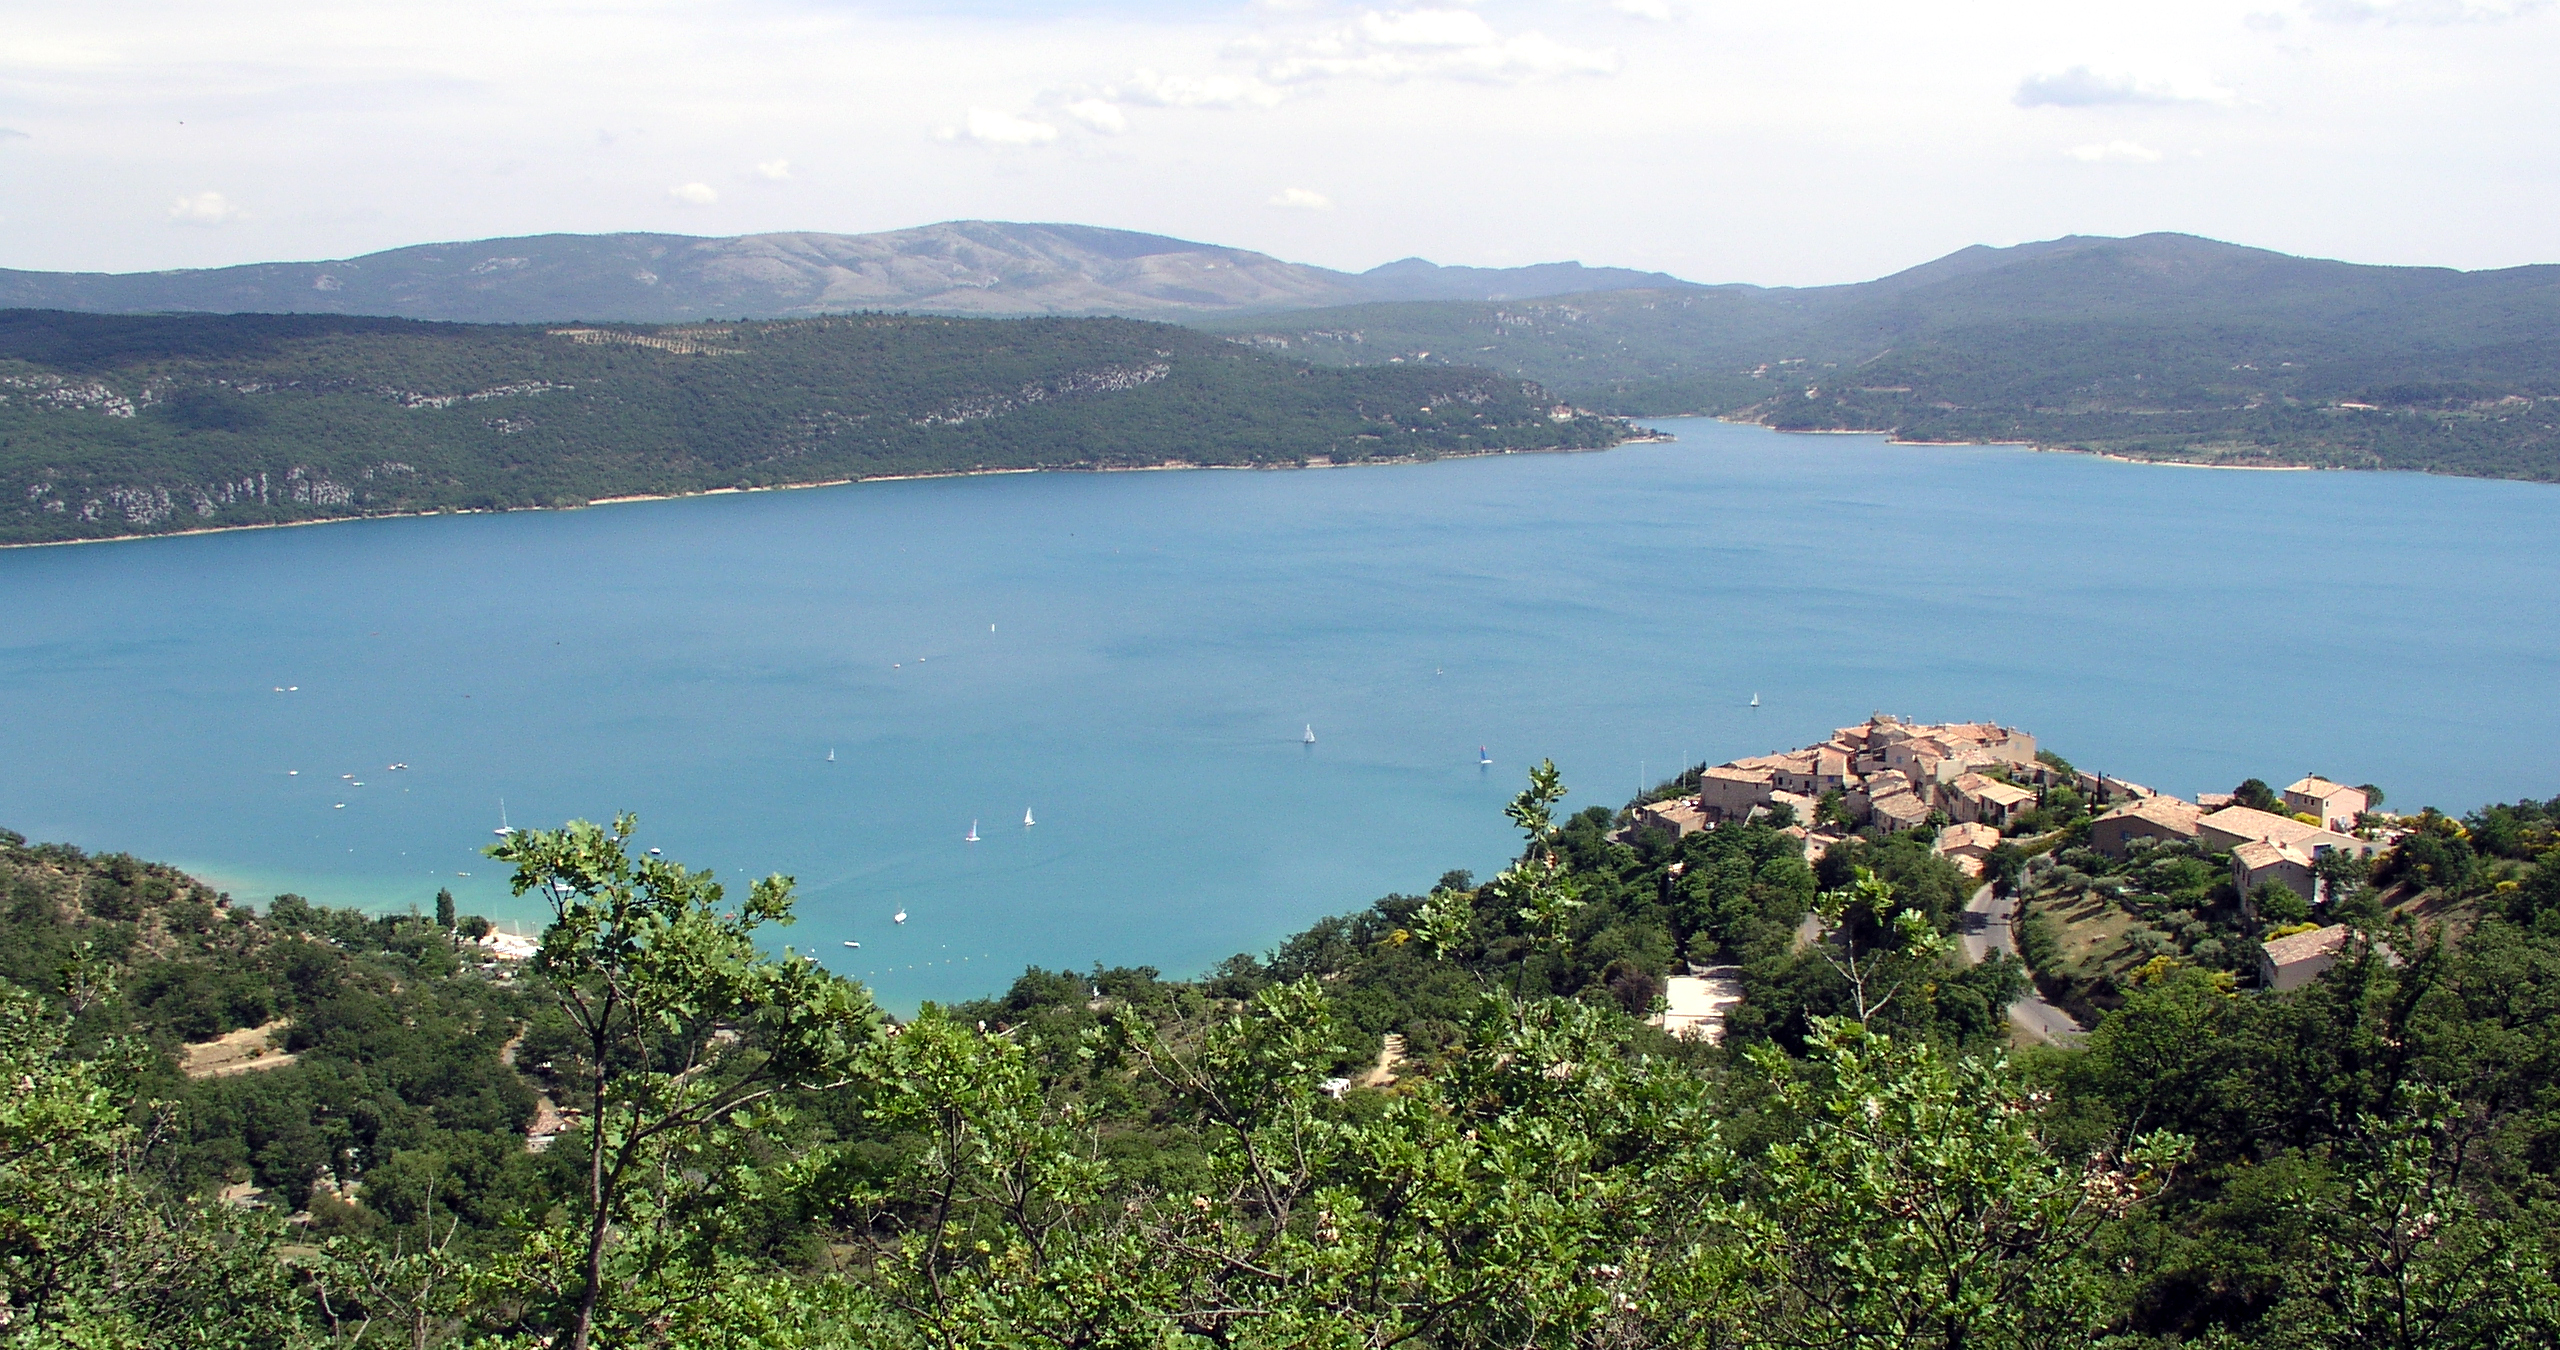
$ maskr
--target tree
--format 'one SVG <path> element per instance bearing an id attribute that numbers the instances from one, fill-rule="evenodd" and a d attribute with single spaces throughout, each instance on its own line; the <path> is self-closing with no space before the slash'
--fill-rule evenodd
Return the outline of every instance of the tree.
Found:
<path id="1" fill-rule="evenodd" d="M 455 930 L 457 920 L 455 899 L 448 888 L 440 888 L 435 899 L 435 921 L 438 928 L 449 933 Z"/>
<path id="2" fill-rule="evenodd" d="M 2404 1084 L 2388 1115 L 2365 1114 L 2333 1185 L 2297 1185 L 2285 1198 L 2310 1232 L 2308 1259 L 2294 1275 L 2294 1292 L 2269 1317 L 2275 1345 L 2361 1350 L 2460 1350 L 2560 1345 L 2560 1291 L 2551 1258 L 2529 1223 L 2484 1214 L 2468 1190 L 2459 1110 L 2451 1094 L 2438 1088 Z"/>
<path id="3" fill-rule="evenodd" d="M 2232 790 L 2234 804 L 2256 810 L 2272 812 L 2281 811 L 2281 800 L 2269 784 L 2263 780 L 2253 777 L 2245 780 Z"/>
<path id="4" fill-rule="evenodd" d="M 2311 903 L 2283 882 L 2271 878 L 2261 882 L 2251 893 L 2248 899 L 2262 919 L 2273 925 L 2287 925 L 2307 922 L 2311 916 Z"/>
<path id="5" fill-rule="evenodd" d="M 168 1103 L 135 1101 L 136 1082 L 152 1055 L 138 1039 L 112 1038 L 92 1060 L 71 1053 L 68 1022 L 19 989 L 0 984 L 0 1077 L 9 1087 L 0 1104 L 0 1286 L 6 1343 L 13 1347 L 174 1347 L 248 1350 L 290 1342 L 298 1311 L 271 1222 L 225 1206 L 170 1196 L 149 1183 L 150 1162 L 171 1122 Z"/>
<path id="6" fill-rule="evenodd" d="M 765 957 L 755 942 L 761 926 L 791 922 L 793 882 L 777 873 L 755 883 L 742 906 L 723 912 L 724 889 L 707 873 L 653 857 L 634 860 L 625 846 L 637 822 L 626 813 L 609 830 L 578 820 L 557 831 L 520 830 L 487 852 L 514 865 L 513 892 L 541 894 L 554 910 L 534 961 L 576 1034 L 584 1092 L 586 1172 L 575 1232 L 546 1231 L 527 1244 L 513 1268 L 536 1293 L 553 1297 L 568 1350 L 587 1350 L 611 1289 L 638 1306 L 658 1292 L 636 1280 L 676 1283 L 716 1264 L 682 1220 L 679 1192 L 710 1172 L 711 1154 L 777 1119 L 791 1095 L 841 1078 L 881 1023 L 866 994 L 802 959 Z M 633 1282 L 607 1276 L 608 1259 L 629 1254 Z"/>
<path id="7" fill-rule="evenodd" d="M 2112 1311 L 2109 1278 L 2093 1239 L 2100 1227 L 2157 1192 L 2190 1149 L 2185 1138 L 2159 1132 L 2077 1161 L 2059 1157 L 2040 1139 L 2038 1096 L 2002 1056 L 1950 1059 L 1924 1044 L 1902 1045 L 1853 1021 L 1825 1018 L 1814 1027 L 1808 1066 L 1761 1044 L 1749 1052 L 1773 1099 L 1793 1122 L 1788 1134 L 1733 1180 L 1739 1198 L 1706 1206 L 1706 1261 L 1740 1263 L 1722 1274 L 1722 1294 L 1742 1311 L 1733 1339 L 1748 1345 L 1959 1348 L 2084 1345 L 2095 1341 Z"/>
<path id="8" fill-rule="evenodd" d="M 1819 944 L 1818 951 L 1847 984 L 1854 1020 L 1862 1025 L 1873 1021 L 1910 982 L 1931 976 L 1954 945 L 1920 910 L 1896 904 L 1895 888 L 1866 866 L 1858 866 L 1850 886 L 1821 894 L 1815 907 L 1826 929 L 1839 934 L 1838 941 Z"/>

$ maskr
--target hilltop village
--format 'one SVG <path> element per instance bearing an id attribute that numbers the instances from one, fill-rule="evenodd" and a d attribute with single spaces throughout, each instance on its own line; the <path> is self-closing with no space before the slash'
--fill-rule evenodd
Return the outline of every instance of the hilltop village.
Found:
<path id="1" fill-rule="evenodd" d="M 2071 986 L 2072 976 L 2044 966 L 2118 964 L 2201 947 L 2208 960 L 2237 957 L 2234 946 L 2251 948 L 2256 960 L 2231 962 L 2263 988 L 2284 989 L 2305 984 L 2336 961 L 2351 939 L 2340 907 L 2370 879 L 2373 862 L 2406 833 L 2397 819 L 2377 813 L 2374 791 L 2307 774 L 2279 792 L 2253 779 L 2236 791 L 2184 799 L 2134 782 L 2076 769 L 2023 729 L 1989 722 L 1922 723 L 1881 713 L 1812 745 L 1692 770 L 1670 795 L 1631 807 L 1622 838 L 1659 830 L 1673 839 L 1734 823 L 1772 826 L 1801 841 L 1807 863 L 1817 863 L 1847 841 L 1914 835 L 1982 889 L 1973 906 L 1973 931 L 2000 930 L 1986 948 L 2018 953 L 2006 930 L 2018 925 L 2040 985 Z M 2116 874 L 2173 861 L 2216 883 L 2184 904 L 2143 906 Z M 1732 974 L 1702 967 L 1671 988 L 1675 1006 L 1688 994 L 1700 1015 L 1689 1025 L 1712 1036 Z M 2129 908 L 2186 916 L 2169 927 L 2207 930 L 2178 947 L 2161 941 L 2162 931 L 2127 922 Z M 2041 920 L 2021 915 L 2018 900 L 2050 890 Z M 2034 922 L 2073 931 L 2040 943 L 2026 932 Z M 2099 1007 L 2081 997 L 2076 1020 L 2085 1023 Z M 2117 984 L 2102 974 L 2082 984 Z"/>

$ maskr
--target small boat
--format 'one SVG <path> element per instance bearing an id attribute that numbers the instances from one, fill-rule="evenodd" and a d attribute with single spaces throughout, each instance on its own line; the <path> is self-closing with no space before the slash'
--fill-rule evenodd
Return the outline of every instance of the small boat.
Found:
<path id="1" fill-rule="evenodd" d="M 836 754 L 831 746 L 826 757 L 826 762 L 836 762 Z"/>
<path id="2" fill-rule="evenodd" d="M 298 770 L 288 770 L 288 776 L 298 776 Z"/>
<path id="3" fill-rule="evenodd" d="M 902 909 L 896 912 L 892 917 L 894 923 L 902 925 L 907 921 L 907 912 Z"/>
<path id="4" fill-rule="evenodd" d="M 502 824 L 494 829 L 493 833 L 497 836 L 503 838 L 511 836 L 514 832 L 507 822 L 506 810 L 503 798 L 501 798 L 501 808 Z"/>
<path id="5" fill-rule="evenodd" d="M 1316 743 L 1316 736 L 1312 729 L 1311 724 L 1307 724 L 1303 737 L 1303 744 L 1312 745 Z"/>
<path id="6" fill-rule="evenodd" d="M 1760 695 L 1755 691 L 1748 706 L 1755 708 L 1760 706 Z"/>
<path id="7" fill-rule="evenodd" d="M 860 949 L 861 945 L 858 941 L 847 940 L 842 943 L 843 947 L 856 950 Z"/>
<path id="8" fill-rule="evenodd" d="M 1490 757 L 1488 748 L 1480 745 L 1479 756 L 1479 765 L 1489 767 L 1493 762 Z"/>
<path id="9" fill-rule="evenodd" d="M 647 850 L 648 857 L 658 857 L 662 856 L 662 849 L 653 847 Z"/>
<path id="10" fill-rule="evenodd" d="M 333 809 L 344 809 L 345 803 L 335 803 Z"/>
<path id="11" fill-rule="evenodd" d="M 968 833 L 964 838 L 964 842 L 974 843 L 980 841 L 977 820 L 973 819 L 972 825 Z"/>

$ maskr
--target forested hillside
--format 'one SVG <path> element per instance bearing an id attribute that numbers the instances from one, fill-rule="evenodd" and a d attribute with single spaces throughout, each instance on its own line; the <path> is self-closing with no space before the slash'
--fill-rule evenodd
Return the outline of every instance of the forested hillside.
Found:
<path id="1" fill-rule="evenodd" d="M 529 964 L 495 959 L 451 913 L 364 917 L 281 896 L 257 916 L 162 867 L 0 836 L 1 974 L 0 1250 L 12 1345 L 1540 1347 L 2550 1347 L 2560 1330 L 2560 801 L 2417 817 L 2366 883 L 2327 902 L 2361 939 L 2315 983 L 2283 994 L 2251 988 L 2242 953 L 2270 927 L 2207 869 L 2092 883 L 2131 911 L 2178 907 L 2200 925 L 2127 977 L 2083 1043 L 2010 1050 L 1999 1010 L 2023 982 L 2015 962 L 1962 963 L 1952 939 L 1969 882 L 1918 833 L 1851 840 L 1810 869 L 1779 819 L 1670 837 L 1600 808 L 1556 820 L 1562 785 L 1543 768 L 1512 806 L 1523 853 L 1489 882 L 1457 872 L 1184 982 L 1145 968 L 1031 969 L 1003 995 L 890 1023 L 864 994 L 787 949 L 788 878 L 736 891 L 642 850 L 633 822 L 519 833 L 494 849 L 558 915 Z M 1748 993 L 1722 1045 L 1670 1038 L 1638 1021 L 1681 956 L 1740 966 Z M 2088 866 L 2089 806 L 2058 788 L 1993 860 L 1995 881 Z M 216 1063 L 204 1038 L 263 1026 L 277 1053 Z"/>
<path id="2" fill-rule="evenodd" d="M 1872 283 L 1800 290 L 1741 287 L 1628 291 L 1490 304 L 1374 305 L 1210 322 L 1246 342 L 1303 359 L 1350 364 L 1475 364 L 1538 379 L 1591 406 L 1644 416 L 1703 411 L 1793 430 L 1888 430 L 1907 440 L 2007 441 L 2199 462 L 2287 463 L 2560 480 L 2560 266 L 2480 272 L 2366 266 L 2299 258 L 2178 235 L 2064 240 L 2000 250 L 1974 248 Z"/>
<path id="3" fill-rule="evenodd" d="M 1318 369 L 1166 325 L 1119 320 L 971 320 L 888 315 L 682 326 L 470 326 L 359 318 L 253 315 L 136 318 L 0 311 L 0 544 L 409 512 L 579 505 L 598 498 L 1009 468 L 1103 468 L 1168 464 L 1273 465 L 1610 445 L 1632 433 L 1623 421 L 1561 413 L 1535 384 L 1475 369 Z"/>

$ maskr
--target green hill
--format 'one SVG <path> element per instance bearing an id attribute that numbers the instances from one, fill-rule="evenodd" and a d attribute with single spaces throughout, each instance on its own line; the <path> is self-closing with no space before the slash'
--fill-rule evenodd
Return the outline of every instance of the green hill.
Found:
<path id="1" fill-rule="evenodd" d="M 2066 239 L 2002 250 L 1974 248 L 1872 283 L 1801 290 L 1737 287 L 1637 290 L 1489 304 L 1369 305 L 1216 323 L 1220 329 L 1271 352 L 1350 365 L 1476 363 L 1543 381 L 1590 405 L 1639 416 L 1701 411 L 1791 429 L 1881 430 L 1914 440 L 2021 441 L 2153 458 L 2308 464 L 2560 480 L 2560 266 L 2471 273 L 2309 260 L 2168 233 L 2130 239 Z"/>
<path id="2" fill-rule="evenodd" d="M 1474 368 L 1315 368 L 1177 327 L 1117 319 L 976 320 L 869 314 L 810 320 L 689 325 L 474 326 L 332 316 L 102 316 L 0 310 L 0 544 L 409 512 L 579 505 L 600 498 L 980 470 L 1201 464 L 1280 465 L 1612 445 L 1632 431 L 1618 419 L 1551 415 L 1553 401 L 1536 385 Z"/>
<path id="3" fill-rule="evenodd" d="M 116 274 L 0 270 L 0 306 L 110 313 L 239 312 L 374 315 L 463 322 L 690 321 L 713 317 L 785 318 L 884 309 L 969 315 L 1104 315 L 1150 317 L 1277 310 L 1381 300 L 1490 299 L 1678 283 L 1666 275 L 1564 262 L 1505 268 L 1443 267 L 1412 257 L 1355 274 L 1288 262 L 1249 250 L 1084 225 L 965 220 L 864 235 L 796 232 L 713 238 L 656 233 L 558 234 L 421 244 L 344 259 Z"/>

